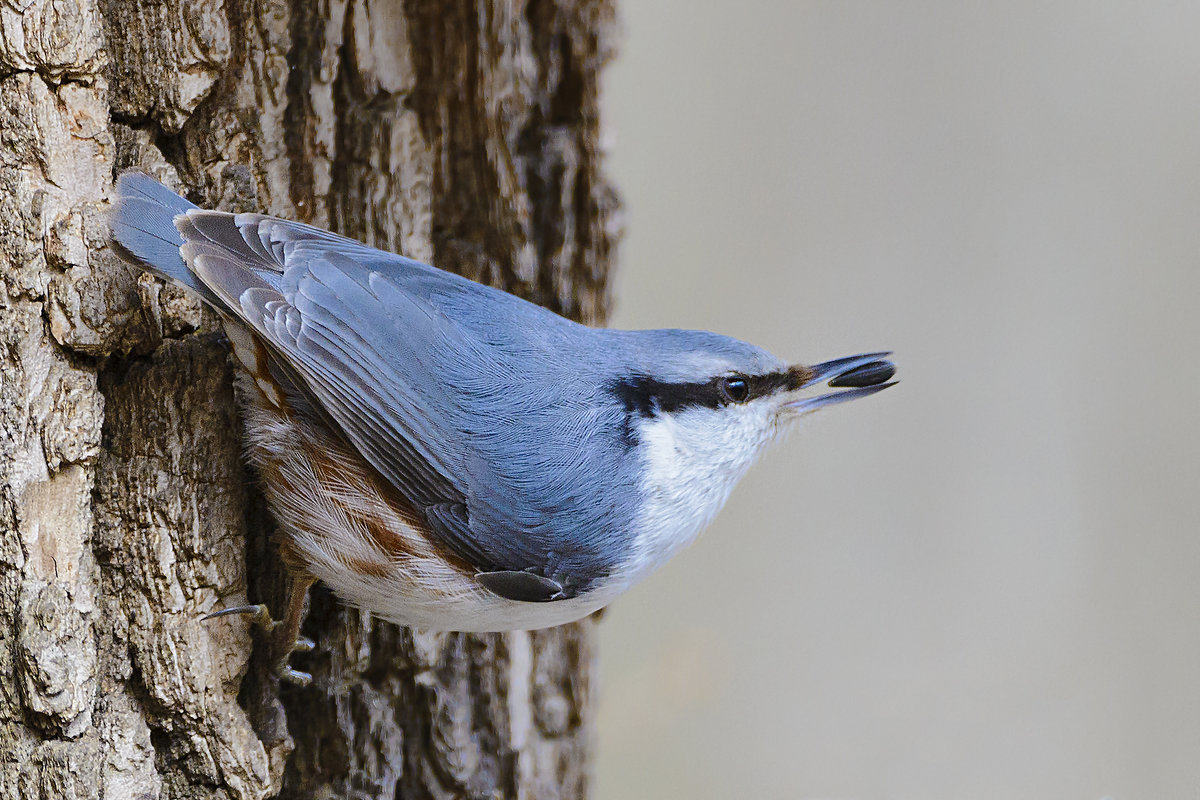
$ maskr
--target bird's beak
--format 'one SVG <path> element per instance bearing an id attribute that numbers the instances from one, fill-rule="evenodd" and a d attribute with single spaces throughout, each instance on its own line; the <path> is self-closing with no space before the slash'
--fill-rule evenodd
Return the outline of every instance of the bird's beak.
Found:
<path id="1" fill-rule="evenodd" d="M 800 415 L 828 406 L 867 396 L 896 385 L 897 381 L 889 381 L 895 373 L 895 365 L 887 358 L 891 352 L 880 352 L 859 355 L 828 361 L 808 367 L 812 374 L 797 390 L 802 391 L 824 383 L 838 391 L 786 401 L 782 406 Z"/>

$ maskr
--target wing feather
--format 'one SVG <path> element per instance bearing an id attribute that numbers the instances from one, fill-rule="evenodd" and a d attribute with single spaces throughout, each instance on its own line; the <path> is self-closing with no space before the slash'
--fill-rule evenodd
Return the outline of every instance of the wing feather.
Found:
<path id="1" fill-rule="evenodd" d="M 579 338 L 572 323 L 508 295 L 433 268 L 309 226 L 255 214 L 228 214 L 189 207 L 174 218 L 184 242 L 179 251 L 204 288 L 264 338 L 279 366 L 317 408 L 407 501 L 422 512 L 441 544 L 489 578 L 480 580 L 495 592 L 523 600 L 568 598 L 613 567 L 620 551 L 613 544 L 630 536 L 628 507 L 620 501 L 630 487 L 630 465 L 597 455 L 608 442 L 588 440 L 598 408 L 611 406 L 595 395 L 596 377 L 581 381 L 568 365 L 588 367 L 586 359 L 558 359 L 556 350 Z M 545 367 L 535 378 L 525 371 L 532 362 Z M 617 420 L 600 420 L 615 431 Z"/>

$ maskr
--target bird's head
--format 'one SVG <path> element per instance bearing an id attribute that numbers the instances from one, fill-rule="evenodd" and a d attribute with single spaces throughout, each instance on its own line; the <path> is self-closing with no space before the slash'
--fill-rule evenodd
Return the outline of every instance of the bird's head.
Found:
<path id="1" fill-rule="evenodd" d="M 873 394 L 893 385 L 894 365 L 886 359 L 889 353 L 869 353 L 811 365 L 790 365 L 758 347 L 732 338 L 701 331 L 662 330 L 627 332 L 634 355 L 626 373 L 615 381 L 613 390 L 631 416 L 633 439 L 649 446 L 647 454 L 656 471 L 675 472 L 732 486 L 763 448 L 796 419 L 819 409 Z"/>

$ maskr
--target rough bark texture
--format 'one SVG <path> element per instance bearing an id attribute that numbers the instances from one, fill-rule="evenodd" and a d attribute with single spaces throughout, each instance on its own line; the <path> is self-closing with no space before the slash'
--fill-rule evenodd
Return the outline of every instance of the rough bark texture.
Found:
<path id="1" fill-rule="evenodd" d="M 216 608 L 264 598 L 279 610 L 287 584 L 271 542 L 271 523 L 240 452 L 240 425 L 226 346 L 212 316 L 184 294 L 123 268 L 105 248 L 104 208 L 115 172 L 144 168 L 206 206 L 265 211 L 328 227 L 509 289 L 580 320 L 603 319 L 617 205 L 599 170 L 598 77 L 612 38 L 611 0 L 531 0 L 524 2 L 402 0 L 0 0 L 0 625 L 0 797 L 61 798 L 581 797 L 586 793 L 593 644 L 590 621 L 545 632 L 479 636 L 417 634 L 345 609 L 318 588 L 304 631 L 318 641 L 317 652 L 293 660 L 316 675 L 311 688 L 279 687 L 252 656 L 254 638 L 244 619 L 199 620 Z"/>

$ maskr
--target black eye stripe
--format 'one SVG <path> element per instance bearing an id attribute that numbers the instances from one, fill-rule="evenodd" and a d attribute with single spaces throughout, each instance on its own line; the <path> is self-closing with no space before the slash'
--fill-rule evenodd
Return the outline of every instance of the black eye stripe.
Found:
<path id="1" fill-rule="evenodd" d="M 672 413 L 688 407 L 718 408 L 731 402 L 747 402 L 783 389 L 790 390 L 799 388 L 812 374 L 803 368 L 792 368 L 787 370 L 759 375 L 741 375 L 719 376 L 703 382 L 664 382 L 645 376 L 637 375 L 615 381 L 609 388 L 628 412 L 648 416 L 661 412 Z M 746 396 L 740 400 L 732 395 L 725 383 L 728 379 L 743 380 L 746 385 Z"/>
<path id="2" fill-rule="evenodd" d="M 717 384 L 711 381 L 700 383 L 666 383 L 643 375 L 616 381 L 611 390 L 623 404 L 626 411 L 648 417 L 660 412 L 672 413 L 688 407 L 697 406 L 715 408 L 723 404 L 723 396 Z"/>

